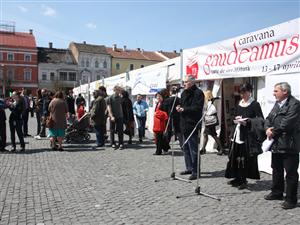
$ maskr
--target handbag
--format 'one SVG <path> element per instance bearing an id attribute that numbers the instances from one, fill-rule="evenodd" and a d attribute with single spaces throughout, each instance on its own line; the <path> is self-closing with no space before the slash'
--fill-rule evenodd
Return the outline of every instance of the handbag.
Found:
<path id="1" fill-rule="evenodd" d="M 217 114 L 212 114 L 214 115 L 205 115 L 204 119 L 205 125 L 205 126 L 209 126 L 213 125 L 217 126 L 219 124 Z"/>
<path id="2" fill-rule="evenodd" d="M 53 128 L 54 126 L 54 121 L 51 115 L 47 117 L 46 122 L 46 127 L 49 128 Z"/>

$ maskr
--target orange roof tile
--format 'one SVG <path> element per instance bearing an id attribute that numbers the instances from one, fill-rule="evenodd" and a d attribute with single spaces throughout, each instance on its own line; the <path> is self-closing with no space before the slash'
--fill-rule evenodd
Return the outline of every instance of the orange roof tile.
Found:
<path id="1" fill-rule="evenodd" d="M 120 48 L 116 48 L 114 51 L 113 48 L 108 47 L 106 48 L 107 52 L 113 57 L 116 58 L 131 59 L 142 60 L 159 61 L 157 62 L 165 61 L 165 59 L 154 52 L 147 51 L 141 50 L 136 50 L 126 49 L 124 52 L 124 49 Z"/>
<path id="2" fill-rule="evenodd" d="M 19 32 L 10 33 L 8 32 L 0 32 L 0 46 L 12 47 L 21 48 L 36 48 L 36 43 L 35 38 L 32 34 Z"/>

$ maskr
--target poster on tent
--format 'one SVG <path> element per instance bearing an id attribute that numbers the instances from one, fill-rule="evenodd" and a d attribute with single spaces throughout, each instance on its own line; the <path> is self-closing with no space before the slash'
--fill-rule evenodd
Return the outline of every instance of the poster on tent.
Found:
<path id="1" fill-rule="evenodd" d="M 246 77 L 271 75 L 287 73 L 291 74 L 300 71 L 300 30 L 299 26 L 300 22 L 300 17 L 293 20 L 274 26 L 216 43 L 192 49 L 187 49 L 183 51 L 183 70 L 185 74 L 190 74 L 199 80 L 218 79 L 238 77 Z"/>
<path id="2" fill-rule="evenodd" d="M 164 88 L 166 88 L 166 82 L 167 68 L 158 68 L 155 70 L 149 71 L 141 73 L 139 73 L 131 75 L 130 80 L 130 86 L 132 90 L 132 95 L 142 94 L 143 95 L 153 95 L 160 90 Z"/>
<path id="3" fill-rule="evenodd" d="M 108 96 L 109 95 L 113 94 L 113 90 L 114 86 L 118 86 L 125 87 L 126 85 L 126 77 L 123 73 L 122 75 L 119 75 L 111 77 L 105 79 L 105 85 L 107 92 Z"/>

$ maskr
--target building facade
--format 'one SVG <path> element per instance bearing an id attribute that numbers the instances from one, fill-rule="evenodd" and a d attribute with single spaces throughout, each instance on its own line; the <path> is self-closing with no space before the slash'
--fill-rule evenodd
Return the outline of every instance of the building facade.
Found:
<path id="1" fill-rule="evenodd" d="M 62 90 L 67 90 L 71 89 L 78 84 L 79 80 L 78 71 L 78 65 L 69 49 L 61 49 L 53 48 L 53 44 L 49 43 L 49 48 L 38 47 L 38 72 L 39 88 L 46 88 L 53 91 Z"/>
<path id="2" fill-rule="evenodd" d="M 133 70 L 141 68 L 161 62 L 179 56 L 179 54 L 175 52 L 166 52 L 158 51 L 160 52 L 149 51 L 145 51 L 142 49 L 138 48 L 134 50 L 130 49 L 129 49 L 125 46 L 122 48 L 117 48 L 117 44 L 114 44 L 112 48 L 107 47 L 106 49 L 108 53 L 112 56 L 112 60 L 111 71 L 112 76 L 116 75 Z"/>
<path id="3" fill-rule="evenodd" d="M 29 33 L 15 32 L 13 28 L 11 31 L 0 31 L 0 95 L 7 97 L 9 93 L 15 90 L 22 90 L 23 88 L 28 90 L 29 94 L 35 94 L 36 90 L 38 87 L 38 69 L 37 50 L 35 38 L 31 29 Z"/>
<path id="4" fill-rule="evenodd" d="M 111 56 L 107 52 L 105 46 L 101 45 L 95 45 L 87 44 L 86 42 L 80 43 L 71 42 L 69 45 L 69 49 L 72 53 L 76 62 L 78 65 L 78 74 L 80 83 L 82 84 L 106 78 L 111 76 Z"/>

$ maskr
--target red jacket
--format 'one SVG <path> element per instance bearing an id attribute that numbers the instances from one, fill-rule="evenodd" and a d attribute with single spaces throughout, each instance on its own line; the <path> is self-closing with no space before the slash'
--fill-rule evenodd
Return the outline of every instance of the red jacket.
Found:
<path id="1" fill-rule="evenodd" d="M 157 133 L 161 133 L 164 132 L 168 118 L 168 114 L 160 109 L 160 105 L 159 103 L 155 110 L 154 117 L 153 132 Z"/>

